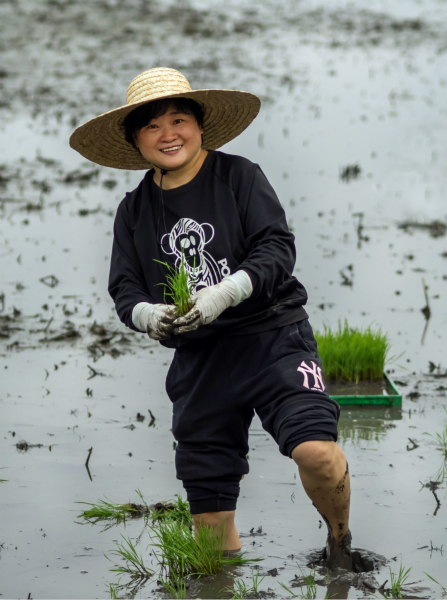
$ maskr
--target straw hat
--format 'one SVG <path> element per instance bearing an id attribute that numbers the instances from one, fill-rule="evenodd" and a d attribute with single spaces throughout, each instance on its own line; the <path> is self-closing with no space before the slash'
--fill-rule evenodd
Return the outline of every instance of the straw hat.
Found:
<path id="1" fill-rule="evenodd" d="M 142 157 L 139 151 L 126 141 L 123 123 L 125 116 L 139 106 L 157 99 L 185 97 L 193 99 L 202 107 L 204 115 L 203 126 L 204 130 L 202 148 L 207 149 L 217 149 L 236 137 L 254 120 L 260 110 L 260 99 L 253 94 L 234 90 L 206 89 L 202 90 L 192 90 L 188 81 L 179 71 L 168 68 L 154 68 L 140 74 L 132 80 L 127 92 L 126 105 L 103 114 L 90 120 L 75 130 L 70 138 L 70 146 L 86 158 L 100 165 L 121 169 L 135 170 L 152 168 L 152 164 Z"/>

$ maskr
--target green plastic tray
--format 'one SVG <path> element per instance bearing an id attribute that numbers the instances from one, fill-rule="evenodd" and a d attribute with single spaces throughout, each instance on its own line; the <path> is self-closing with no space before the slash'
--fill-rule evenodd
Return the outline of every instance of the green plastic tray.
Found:
<path id="1" fill-rule="evenodd" d="M 392 380 L 391 381 L 385 373 L 384 378 L 386 382 L 387 395 L 330 395 L 331 398 L 341 405 L 365 405 L 388 406 L 402 406 L 402 395 L 400 395 Z"/>

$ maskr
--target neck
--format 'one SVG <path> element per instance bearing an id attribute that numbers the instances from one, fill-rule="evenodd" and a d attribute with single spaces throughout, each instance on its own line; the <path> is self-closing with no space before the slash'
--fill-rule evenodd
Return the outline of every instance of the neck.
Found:
<path id="1" fill-rule="evenodd" d="M 205 159 L 208 153 L 209 152 L 201 148 L 196 157 L 187 165 L 175 170 L 167 170 L 163 177 L 163 189 L 173 189 L 186 184 L 196 176 L 202 166 Z M 154 166 L 154 181 L 159 187 L 161 178 L 161 168 L 155 165 Z"/>

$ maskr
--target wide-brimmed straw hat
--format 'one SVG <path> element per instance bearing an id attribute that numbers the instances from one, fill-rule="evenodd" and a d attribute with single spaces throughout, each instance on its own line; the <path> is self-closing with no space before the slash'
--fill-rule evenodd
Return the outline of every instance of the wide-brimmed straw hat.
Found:
<path id="1" fill-rule="evenodd" d="M 260 108 L 260 100 L 255 94 L 234 90 L 208 89 L 192 90 L 188 81 L 179 71 L 168 68 L 155 68 L 143 72 L 132 80 L 127 92 L 126 105 L 103 114 L 90 120 L 75 130 L 70 138 L 70 146 L 86 158 L 100 165 L 121 169 L 135 170 L 152 168 L 152 164 L 147 161 L 136 148 L 126 141 L 123 121 L 130 112 L 139 106 L 158 99 L 183 97 L 193 99 L 202 107 L 204 115 L 202 148 L 212 150 L 217 149 L 236 137 L 245 130 L 257 115 Z"/>

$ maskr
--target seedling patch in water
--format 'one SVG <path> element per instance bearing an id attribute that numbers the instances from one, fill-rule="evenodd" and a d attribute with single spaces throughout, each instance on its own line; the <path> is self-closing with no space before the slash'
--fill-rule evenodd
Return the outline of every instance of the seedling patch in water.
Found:
<path id="1" fill-rule="evenodd" d="M 141 498 L 142 503 L 125 503 L 123 504 L 115 503 L 105 500 L 100 500 L 96 503 L 78 502 L 78 504 L 83 504 L 91 507 L 78 515 L 78 518 L 82 518 L 86 521 L 93 524 L 104 521 L 119 523 L 126 520 L 126 518 L 137 518 L 146 517 L 155 520 L 161 520 L 166 519 L 188 523 L 193 522 L 189 510 L 189 503 L 178 496 L 176 500 L 172 502 L 159 502 L 149 506 L 145 501 L 140 491 L 136 490 L 137 495 Z"/>
<path id="2" fill-rule="evenodd" d="M 389 342 L 386 334 L 382 334 L 381 330 L 374 331 L 369 327 L 363 330 L 350 327 L 345 319 L 344 326 L 339 321 L 338 330 L 333 330 L 325 325 L 324 333 L 316 332 L 315 337 L 317 341 L 319 354 L 323 364 L 326 380 L 331 381 L 342 381 L 346 382 L 373 381 L 383 378 L 385 364 L 387 360 L 389 349 Z"/>
<path id="3" fill-rule="evenodd" d="M 214 575 L 229 567 L 239 567 L 251 562 L 263 559 L 245 559 L 243 553 L 232 553 L 223 550 L 224 533 L 202 525 L 193 533 L 191 524 L 166 517 L 166 520 L 155 520 L 148 526 L 152 549 L 148 556 L 155 558 L 158 568 L 157 582 L 174 598 L 185 598 L 188 580 L 199 577 Z M 136 545 L 142 540 L 140 535 L 137 543 L 133 544 L 130 538 L 122 537 L 122 542 L 117 542 L 117 547 L 109 553 L 119 559 L 119 564 L 115 564 L 110 570 L 111 572 L 130 576 L 130 580 L 125 584 L 118 584 L 113 586 L 113 590 L 116 595 L 118 590 L 137 592 L 156 572 L 151 568 L 146 566 L 143 556 L 137 552 Z"/>
<path id="4" fill-rule="evenodd" d="M 241 566 L 250 562 L 262 560 L 263 559 L 245 559 L 243 553 L 233 554 L 223 550 L 224 531 L 217 531 L 206 526 L 199 526 L 194 534 L 190 525 L 170 520 L 164 520 L 149 527 L 153 547 L 157 548 L 156 557 L 161 569 L 165 570 L 168 575 L 176 577 L 210 575 L 220 572 L 227 566 Z"/>

